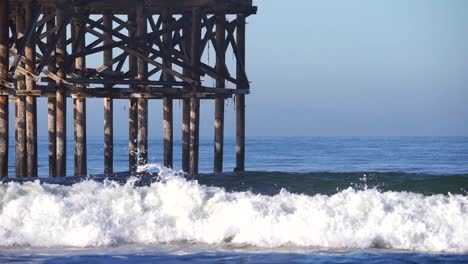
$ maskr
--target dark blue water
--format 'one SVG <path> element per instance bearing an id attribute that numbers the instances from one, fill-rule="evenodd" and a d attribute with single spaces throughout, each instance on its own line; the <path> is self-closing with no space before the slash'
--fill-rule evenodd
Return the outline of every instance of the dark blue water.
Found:
<path id="1" fill-rule="evenodd" d="M 13 242 L 0 242 L 0 262 L 29 263 L 218 263 L 354 263 L 359 262 L 382 263 L 392 262 L 411 263 L 468 263 L 468 137 L 297 137 L 293 138 L 265 137 L 249 137 L 246 145 L 247 173 L 221 176 L 215 175 L 186 176 L 183 180 L 176 178 L 163 183 L 153 173 L 141 175 L 139 180 L 131 184 L 125 183 L 130 175 L 124 173 L 114 178 L 122 187 L 102 183 L 103 177 L 96 177 L 96 185 L 81 179 L 58 179 L 54 185 L 0 185 L 0 239 Z M 67 240 L 57 244 L 47 242 L 41 225 L 67 236 L 70 232 L 56 229 L 58 223 L 66 224 L 84 234 L 100 234 L 103 238 Z M 101 174 L 103 170 L 103 150 L 101 138 L 90 138 L 88 142 L 88 169 L 90 175 Z M 200 171 L 208 173 L 212 172 L 213 144 L 212 139 L 202 139 L 200 147 Z M 115 172 L 128 170 L 127 141 L 122 138 L 115 140 Z M 181 199 L 179 205 L 141 209 L 132 213 L 135 207 L 141 206 L 139 199 L 149 196 L 165 201 Z M 232 171 L 235 166 L 235 142 L 233 138 L 225 138 L 225 171 Z M 39 145 L 39 173 L 43 178 L 48 174 L 47 139 L 43 138 Z M 162 139 L 152 139 L 149 148 L 149 163 L 162 163 Z M 270 228 L 271 238 L 240 224 L 245 217 L 258 217 L 250 225 L 255 226 L 257 221 Z M 172 216 L 166 219 L 152 213 L 160 211 L 169 214 L 178 206 L 186 206 L 193 214 Z M 161 242 L 164 236 L 147 238 L 127 232 L 141 227 L 149 233 L 167 232 L 167 242 Z M 119 200 L 120 193 L 124 197 L 130 219 L 108 203 Z M 112 218 L 105 224 L 98 224 L 101 220 L 89 216 L 86 207 L 79 207 L 79 202 L 89 203 L 90 209 L 102 218 Z M 66 202 L 58 209 L 49 204 L 40 210 L 34 210 L 31 205 L 62 200 Z M 73 175 L 73 142 L 68 142 L 68 174 Z M 180 141 L 175 140 L 174 161 L 175 169 L 180 168 Z M 216 227 L 226 233 L 218 242 L 211 242 L 216 235 Z M 14 150 L 10 154 L 10 173 L 14 175 Z M 143 219 L 156 219 L 160 226 L 147 225 Z M 201 236 L 196 229 L 203 230 L 205 224 L 214 227 Z M 187 231 L 176 224 L 179 220 L 191 227 Z M 10 234 L 16 225 L 21 226 L 21 234 Z M 51 211 L 61 221 L 49 222 Z M 214 204 L 225 211 L 212 211 L 210 204 Z M 166 189 L 174 192 L 175 197 L 167 197 Z M 80 191 L 85 202 L 75 200 Z M 15 210 L 23 212 L 23 217 L 16 216 Z M 197 205 L 198 198 L 205 202 Z M 127 225 L 124 230 L 118 225 Z M 314 230 L 314 225 L 322 226 Z"/>
<path id="2" fill-rule="evenodd" d="M 468 137 L 249 137 L 246 146 L 246 169 L 250 171 L 309 172 L 397 172 L 439 174 L 468 174 Z M 103 138 L 91 137 L 88 140 L 88 174 L 98 174 L 103 173 Z M 124 138 L 116 138 L 114 144 L 114 163 L 115 171 L 128 171 L 128 141 Z M 213 139 L 202 138 L 200 144 L 200 172 L 213 172 Z M 231 173 L 235 166 L 235 139 L 228 136 L 225 140 L 224 163 L 224 170 Z M 43 136 L 39 142 L 39 175 L 48 176 L 48 163 L 47 138 Z M 149 146 L 149 163 L 162 163 L 162 157 L 163 143 L 162 139 L 150 139 Z M 174 169 L 181 169 L 181 141 L 176 139 L 174 143 Z M 67 167 L 67 175 L 73 175 L 73 141 L 69 141 L 67 147 L 68 156 Z M 10 174 L 14 176 L 14 139 L 10 139 Z"/>

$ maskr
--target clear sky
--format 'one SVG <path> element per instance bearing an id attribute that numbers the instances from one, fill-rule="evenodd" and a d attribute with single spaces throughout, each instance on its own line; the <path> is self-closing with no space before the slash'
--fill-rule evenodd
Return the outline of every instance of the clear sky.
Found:
<path id="1" fill-rule="evenodd" d="M 468 135 L 468 1 L 464 0 L 302 0 L 287 1 L 273 0 L 255 0 L 259 13 L 249 18 L 247 28 L 247 64 L 252 93 L 247 100 L 247 135 L 270 136 L 397 136 L 420 135 Z M 102 99 L 90 99 L 88 103 L 88 135 L 102 136 Z M 152 101 L 150 105 L 150 138 L 162 137 L 162 107 L 160 101 Z M 115 103 L 115 114 L 116 136 L 126 136 L 128 132 L 127 100 Z M 206 102 L 202 104 L 201 135 L 211 137 L 213 133 L 213 103 Z M 235 135 L 235 115 L 232 101 L 228 101 L 226 109 L 226 136 Z M 39 100 L 39 135 L 47 135 L 45 100 Z M 175 101 L 175 136 L 180 137 L 180 104 Z M 70 101 L 68 131 L 72 135 L 72 114 Z"/>
<path id="2" fill-rule="evenodd" d="M 248 129 L 250 134 L 295 135 L 468 135 L 468 1 L 457 0 L 308 0 L 281 1 L 277 0 L 256 0 L 259 10 L 258 15 L 249 20 L 248 71 L 253 82 L 251 95 L 248 102 Z"/>

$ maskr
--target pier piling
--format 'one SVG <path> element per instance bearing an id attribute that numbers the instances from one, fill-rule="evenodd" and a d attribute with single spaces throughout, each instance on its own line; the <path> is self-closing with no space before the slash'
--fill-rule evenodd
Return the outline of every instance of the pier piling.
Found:
<path id="1" fill-rule="evenodd" d="M 87 138 L 86 135 L 86 99 L 78 94 L 73 97 L 74 115 L 74 151 L 75 165 L 74 176 L 87 176 L 87 146 L 86 142 Z M 83 24 L 79 21 L 74 21 L 72 24 L 72 51 L 74 54 L 78 54 L 84 51 L 85 47 L 85 29 Z M 76 56 L 74 63 L 74 70 L 76 78 L 83 78 L 86 67 L 86 56 Z M 74 84 L 77 91 L 83 90 L 84 88 L 82 84 Z M 80 8 L 76 8 L 75 12 L 82 14 L 85 12 Z"/>
<path id="2" fill-rule="evenodd" d="M 198 92 L 198 87 L 200 80 L 200 75 L 196 72 L 193 71 L 192 78 L 194 83 L 192 92 L 194 93 L 190 99 L 190 163 L 189 172 L 193 174 L 198 174 L 199 156 L 199 126 L 200 104 L 199 98 L 194 94 Z M 191 64 L 192 68 L 199 68 L 200 64 L 200 58 L 201 54 L 200 49 L 201 27 L 201 16 L 200 11 L 197 7 L 192 10 L 192 16 L 191 21 L 192 25 L 191 34 Z"/>
<path id="3" fill-rule="evenodd" d="M 224 97 L 220 95 L 217 95 L 215 101 L 215 120 L 214 125 L 215 129 L 214 136 L 215 134 L 214 147 L 214 173 L 223 172 L 223 160 L 224 138 Z M 216 32 L 215 36 L 216 42 L 216 72 L 218 75 L 216 79 L 216 88 L 225 88 L 225 80 L 223 76 L 225 72 L 226 65 L 225 60 L 225 25 L 226 21 L 224 12 L 220 12 L 215 15 L 216 17 Z"/>
<path id="4" fill-rule="evenodd" d="M 146 165 L 148 158 L 148 99 L 144 98 L 139 98 L 138 101 L 138 165 Z M 136 35 L 138 39 L 138 48 L 146 57 L 147 55 L 146 48 L 148 40 L 144 38 L 147 32 L 147 20 L 146 15 L 144 11 L 143 1 L 136 1 Z M 141 58 L 143 57 L 138 57 L 137 62 L 137 79 L 141 81 L 146 81 L 147 79 L 148 64 Z M 147 90 L 146 86 L 142 87 L 139 87 L 139 89 Z"/>
<path id="5" fill-rule="evenodd" d="M 26 125 L 26 96 L 17 96 L 16 101 L 16 108 L 15 121 L 15 139 L 16 171 L 16 175 L 18 178 L 27 176 L 27 162 Z M 17 5 L 16 14 L 16 30 L 17 34 L 25 34 L 25 14 L 23 6 Z M 16 89 L 22 91 L 26 91 L 26 83 L 25 76 L 18 72 L 16 76 Z M 23 63 L 19 61 L 20 67 L 24 67 Z"/>
<path id="6" fill-rule="evenodd" d="M 236 95 L 236 166 L 235 171 L 245 171 L 245 94 L 240 93 Z M 236 34 L 238 55 L 236 63 L 236 75 L 238 83 L 237 82 L 236 88 L 239 90 L 243 90 L 249 87 L 249 84 L 246 76 L 245 69 L 245 23 L 246 23 L 244 15 L 237 15 L 237 29 Z"/>
<path id="7" fill-rule="evenodd" d="M 190 111 L 190 98 L 183 98 L 182 101 L 182 158 L 181 156 L 182 164 L 182 170 L 188 173 L 190 165 Z M 182 29 L 183 44 L 182 45 L 182 52 L 185 57 L 184 61 L 187 65 L 191 65 L 191 39 L 192 35 L 190 26 L 187 26 Z M 182 20 L 190 22 L 191 20 L 191 13 L 186 13 L 182 15 Z M 190 68 L 186 65 L 183 69 L 183 73 L 186 77 L 191 74 Z M 191 85 L 187 84 L 184 84 L 184 89 L 188 91 L 191 89 Z"/>
<path id="8" fill-rule="evenodd" d="M 66 143 L 66 123 L 67 101 L 67 96 L 65 91 L 66 87 L 63 81 L 66 77 L 65 63 L 66 53 L 66 35 L 65 33 L 67 24 L 69 23 L 69 19 L 66 18 L 66 14 L 60 8 L 56 7 L 56 21 L 58 28 L 62 28 L 62 30 L 55 30 L 56 46 L 56 62 L 58 66 L 56 74 L 58 78 L 56 78 L 56 148 L 57 146 L 56 153 L 57 159 L 56 163 L 57 171 L 57 176 L 61 177 L 66 176 L 66 152 L 67 148 Z M 64 0 L 57 2 L 60 4 L 64 4 Z"/>
<path id="9" fill-rule="evenodd" d="M 113 122 L 113 101 L 112 97 L 105 97 L 104 100 L 104 173 L 107 174 L 113 173 L 113 156 L 114 151 L 113 140 L 114 129 Z M 107 70 L 111 72 L 113 71 L 113 67 L 112 63 L 113 57 L 113 49 L 104 49 L 103 52 L 103 63 Z M 113 28 L 112 21 L 112 14 L 111 10 L 105 10 L 103 14 L 103 26 L 107 28 Z M 110 31 L 104 32 L 105 37 L 103 40 L 103 44 L 104 46 L 112 44 L 112 36 Z M 112 84 L 105 84 L 104 87 L 106 89 L 112 89 Z"/>
<path id="10" fill-rule="evenodd" d="M 57 177 L 57 166 L 56 164 L 57 160 L 56 127 L 57 122 L 56 115 L 57 108 L 56 107 L 56 97 L 48 97 L 48 133 L 49 165 L 49 177 Z M 56 25 L 55 20 L 55 10 L 52 8 L 48 8 L 46 15 L 52 17 L 46 23 L 46 31 L 51 32 L 55 29 Z M 55 53 L 52 53 L 47 63 L 47 67 L 50 72 L 56 73 L 56 58 Z M 47 49 L 53 49 L 55 52 L 55 38 L 53 34 L 49 34 L 47 37 Z M 55 87 L 55 82 L 51 80 L 47 82 L 50 87 Z"/>
<path id="11" fill-rule="evenodd" d="M 171 168 L 173 167 L 173 99 L 169 96 L 165 96 L 163 99 L 163 123 L 164 145 L 164 166 Z M 170 29 L 172 21 L 172 16 L 169 9 L 166 9 L 161 12 L 162 28 L 163 30 Z M 168 30 L 163 35 L 163 40 L 162 44 L 167 50 L 171 50 L 173 48 L 172 39 L 172 32 Z M 175 81 L 171 74 L 167 71 L 163 70 L 162 73 L 162 81 L 167 82 Z M 168 68 L 172 68 L 172 64 L 170 59 L 167 55 L 163 60 L 163 64 Z"/>
<path id="12" fill-rule="evenodd" d="M 129 170 L 131 172 L 135 172 L 137 168 L 138 160 L 138 98 L 129 98 L 129 105 L 128 109 L 129 113 Z M 130 38 L 129 45 L 133 51 L 135 50 L 136 44 L 134 39 L 136 36 L 136 15 L 133 11 L 133 13 L 128 14 L 128 29 Z M 129 56 L 129 68 L 128 72 L 131 80 L 135 80 L 138 69 L 137 57 L 131 53 Z M 138 85 L 131 85 L 131 89 L 138 90 Z"/>
<path id="13" fill-rule="evenodd" d="M 9 0 L 0 0 L 0 86 L 1 90 L 10 88 L 8 85 L 9 51 Z M 8 159 L 9 139 L 8 135 L 9 129 L 9 118 L 8 95 L 1 94 L 0 97 L 0 178 L 7 177 L 8 175 Z"/>

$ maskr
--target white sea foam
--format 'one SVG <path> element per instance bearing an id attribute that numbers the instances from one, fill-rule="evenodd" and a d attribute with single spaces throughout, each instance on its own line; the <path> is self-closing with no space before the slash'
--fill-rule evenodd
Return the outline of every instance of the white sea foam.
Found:
<path id="1" fill-rule="evenodd" d="M 322 195 L 309 196 L 289 193 L 285 190 L 274 196 L 257 195 L 247 192 L 227 192 L 220 188 L 203 186 L 194 181 L 188 181 L 175 172 L 162 170 L 162 180 L 145 187 L 134 187 L 132 180 L 123 186 L 109 180 L 104 182 L 85 181 L 71 186 L 43 184 L 37 182 L 0 184 L 0 246 L 13 247 L 18 246 L 51 247 L 59 246 L 90 247 L 126 244 L 155 244 L 168 242 L 187 241 L 212 244 L 223 243 L 245 244 L 264 247 L 277 247 L 287 245 L 338 248 L 373 248 L 377 247 L 438 252 L 468 252 L 468 195 L 442 195 L 424 196 L 420 194 L 401 192 L 381 192 L 375 189 L 365 190 L 347 189 L 330 196 Z"/>

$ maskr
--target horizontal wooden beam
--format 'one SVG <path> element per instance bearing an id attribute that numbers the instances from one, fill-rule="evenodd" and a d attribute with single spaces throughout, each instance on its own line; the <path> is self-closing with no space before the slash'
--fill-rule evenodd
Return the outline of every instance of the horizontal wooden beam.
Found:
<path id="1" fill-rule="evenodd" d="M 154 85 L 183 87 L 184 86 L 184 82 L 168 81 L 158 81 L 136 80 L 123 80 L 101 79 L 96 79 L 76 78 L 67 78 L 66 81 L 70 83 L 81 84 L 96 84 L 127 85 Z"/>
<path id="2" fill-rule="evenodd" d="M 195 93 L 190 91 L 182 92 L 163 93 L 160 88 L 154 88 L 149 91 L 136 91 L 130 88 L 95 88 L 91 89 L 85 89 L 80 91 L 66 90 L 65 93 L 67 97 L 76 98 L 106 98 L 111 97 L 115 99 L 143 98 L 150 99 L 162 99 L 165 97 L 173 99 L 184 99 L 194 97 L 202 99 L 214 99 L 217 97 L 221 96 L 225 98 L 232 98 L 232 94 L 221 94 L 223 95 L 199 92 Z M 24 96 L 45 97 L 56 97 L 56 86 L 48 86 L 36 85 L 37 90 L 30 90 L 0 89 L 0 95 Z"/>

